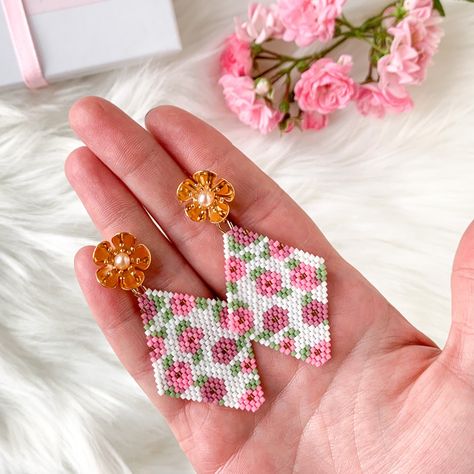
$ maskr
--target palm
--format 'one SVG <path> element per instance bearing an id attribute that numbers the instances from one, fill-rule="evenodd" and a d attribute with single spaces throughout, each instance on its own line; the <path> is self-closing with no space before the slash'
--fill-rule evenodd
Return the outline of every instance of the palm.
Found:
<path id="1" fill-rule="evenodd" d="M 120 359 L 167 419 L 184 451 L 199 472 L 214 472 L 220 468 L 227 472 L 348 472 L 421 471 L 438 472 L 448 468 L 467 473 L 473 465 L 468 452 L 474 441 L 474 431 L 468 420 L 474 413 L 474 344 L 472 340 L 473 284 L 474 253 L 461 246 L 456 265 L 463 269 L 455 273 L 454 326 L 446 349 L 442 352 L 431 341 L 410 325 L 370 284 L 337 254 L 306 215 L 274 184 L 214 130 L 188 114 L 171 107 L 153 111 L 148 118 L 149 134 L 106 101 L 90 98 L 76 104 L 71 113 L 72 126 L 88 146 L 72 153 L 66 168 L 70 180 L 100 230 L 107 238 L 119 230 L 131 231 L 150 247 L 156 263 L 146 279 L 149 286 L 204 296 L 224 296 L 222 245 L 219 232 L 210 225 L 197 226 L 185 221 L 173 200 L 175 186 L 187 175 L 198 169 L 214 169 L 233 183 L 238 192 L 232 215 L 238 224 L 325 257 L 329 268 L 330 318 L 333 337 L 333 360 L 318 369 L 256 344 L 255 349 L 267 401 L 256 414 L 157 396 L 134 298 L 121 292 L 103 290 L 96 284 L 88 247 L 77 256 L 77 274 L 93 312 Z M 146 214 L 144 205 L 171 239 L 167 241 Z M 282 226 L 282 216 L 291 215 L 294 227 Z M 464 239 L 474 239 L 474 228 Z"/>

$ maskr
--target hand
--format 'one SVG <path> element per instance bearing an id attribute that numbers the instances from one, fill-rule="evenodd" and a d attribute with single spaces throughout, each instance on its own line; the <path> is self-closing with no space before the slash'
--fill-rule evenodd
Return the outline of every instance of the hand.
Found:
<path id="1" fill-rule="evenodd" d="M 146 282 L 149 287 L 225 299 L 221 234 L 213 225 L 188 222 L 175 199 L 175 188 L 185 177 L 200 169 L 212 169 L 233 183 L 238 193 L 230 215 L 235 223 L 325 258 L 329 270 L 330 320 L 333 342 L 333 359 L 319 369 L 259 345 L 254 345 L 267 402 L 254 414 L 201 403 L 183 401 L 157 395 L 136 298 L 126 292 L 101 288 L 96 281 L 91 247 L 83 248 L 76 257 L 76 273 L 93 314 L 120 360 L 169 423 L 179 443 L 198 472 L 377 472 L 473 472 L 474 468 L 474 238 L 474 224 L 467 231 L 458 250 L 453 271 L 453 325 L 444 351 L 408 323 L 358 272 L 342 259 L 304 212 L 285 193 L 217 131 L 195 117 L 175 107 L 160 107 L 151 111 L 146 118 L 147 131 L 106 100 L 86 97 L 75 104 L 70 113 L 71 126 L 87 146 L 74 151 L 67 160 L 66 174 L 104 239 L 120 231 L 130 231 L 150 247 L 154 260 Z M 145 207 L 166 233 L 168 241 L 149 218 Z"/>

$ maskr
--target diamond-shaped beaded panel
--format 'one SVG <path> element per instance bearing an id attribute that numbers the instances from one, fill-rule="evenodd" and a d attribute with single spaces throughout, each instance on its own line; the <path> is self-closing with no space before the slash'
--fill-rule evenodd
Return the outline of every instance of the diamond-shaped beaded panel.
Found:
<path id="1" fill-rule="evenodd" d="M 272 240 L 267 237 L 235 226 L 231 231 L 224 234 L 225 271 L 227 290 L 228 318 L 227 327 L 236 334 L 245 335 L 264 345 L 317 366 L 324 364 L 331 356 L 331 352 L 328 313 L 327 275 L 324 259 L 319 257 Z"/>
<path id="2" fill-rule="evenodd" d="M 233 333 L 227 327 L 227 308 L 225 302 L 214 299 L 199 298 L 189 295 L 153 290 L 148 290 L 139 299 L 147 342 L 154 371 L 158 393 L 178 398 L 217 404 L 233 408 L 254 411 L 263 403 L 264 399 L 251 343 L 248 337 Z"/>

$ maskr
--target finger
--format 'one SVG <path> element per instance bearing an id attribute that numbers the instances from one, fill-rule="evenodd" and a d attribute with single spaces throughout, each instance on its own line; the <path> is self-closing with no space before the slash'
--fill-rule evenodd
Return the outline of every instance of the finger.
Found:
<path id="1" fill-rule="evenodd" d="M 232 220 L 241 225 L 260 233 L 269 234 L 275 239 L 310 252 L 325 256 L 326 260 L 335 258 L 336 263 L 340 260 L 334 249 L 308 216 L 278 185 L 235 147 L 220 133 L 212 127 L 186 111 L 172 106 L 161 106 L 149 112 L 146 118 L 146 126 L 158 141 L 189 175 L 199 169 L 217 170 L 219 175 L 229 180 L 236 189 L 236 198 L 232 205 Z"/>
<path id="2" fill-rule="evenodd" d="M 178 185 L 186 176 L 179 166 L 156 141 L 150 134 L 119 109 L 102 98 L 88 97 L 76 102 L 70 112 L 70 121 L 73 129 L 94 153 L 115 175 L 119 177 L 154 217 L 192 267 L 201 273 L 202 277 L 219 296 L 223 297 L 225 285 L 222 267 L 222 240 L 220 234 L 215 229 L 205 225 L 197 226 L 188 221 L 176 199 L 176 190 Z"/>
<path id="3" fill-rule="evenodd" d="M 199 295 L 210 296 L 210 292 L 195 273 L 155 226 L 139 203 L 118 178 L 86 148 L 80 148 L 71 154 L 66 163 L 66 173 L 70 181 L 102 235 L 108 239 L 115 233 L 125 230 L 130 231 L 149 247 L 152 254 L 152 265 L 146 273 L 146 284 L 167 290 L 188 292 Z M 90 307 L 99 325 L 122 363 L 142 387 L 153 402 L 167 416 L 171 416 L 182 407 L 182 403 L 167 397 L 159 397 L 156 392 L 153 372 L 145 336 L 136 298 L 127 292 L 102 288 L 96 281 L 95 274 L 97 267 L 93 264 L 91 247 L 79 252 L 76 259 L 76 273 Z"/>
<path id="4" fill-rule="evenodd" d="M 89 306 L 99 326 L 123 365 L 138 383 L 153 403 L 170 422 L 173 430 L 179 439 L 190 440 L 190 431 L 196 426 L 202 426 L 205 419 L 211 426 L 217 418 L 220 429 L 229 441 L 229 451 L 234 439 L 242 440 L 253 427 L 253 423 L 235 426 L 235 416 L 242 414 L 235 410 L 224 410 L 220 407 L 194 403 L 158 395 L 145 336 L 136 299 L 127 291 L 103 289 L 97 282 L 95 275 L 97 268 L 92 261 L 93 247 L 85 247 L 78 252 L 75 261 L 76 274 Z M 107 238 L 121 230 L 130 230 L 143 242 L 149 246 L 152 253 L 152 265 L 147 273 L 146 285 L 151 279 L 153 287 L 176 290 L 210 297 L 210 292 L 158 231 L 136 199 L 117 177 L 87 148 L 80 148 L 71 154 L 66 163 L 66 172 L 68 177 L 99 230 Z M 294 368 L 298 362 L 289 359 L 282 364 L 275 360 L 264 378 L 266 393 L 270 400 L 275 397 L 279 386 L 285 383 L 281 378 L 281 370 L 287 365 Z M 193 404 L 193 410 L 182 410 L 188 404 Z M 154 273 L 154 267 L 158 264 L 162 270 Z M 260 415 L 264 416 L 265 408 Z"/>
<path id="5" fill-rule="evenodd" d="M 65 171 L 69 181 L 88 212 L 99 231 L 106 240 L 116 233 L 123 231 L 130 232 L 149 247 L 152 254 L 153 264 L 147 272 L 147 284 L 171 291 L 182 292 L 187 292 L 208 297 L 212 295 L 209 290 L 183 258 L 157 228 L 139 202 L 117 177 L 87 148 L 83 147 L 71 153 L 66 162 Z"/>
<path id="6" fill-rule="evenodd" d="M 454 369 L 460 373 L 470 377 L 471 383 L 474 379 L 474 221 L 468 228 L 462 238 L 455 257 L 452 276 L 452 323 L 450 332 L 446 346 L 443 355 L 449 362 Z"/>
<path id="7" fill-rule="evenodd" d="M 231 219 L 238 224 L 282 242 L 323 257 L 326 261 L 329 273 L 328 284 L 330 307 L 330 323 L 336 346 L 334 346 L 335 362 L 344 358 L 367 332 L 369 328 L 385 324 L 385 319 L 399 313 L 390 309 L 386 302 L 363 277 L 341 258 L 306 213 L 263 172 L 228 141 L 225 137 L 212 127 L 194 116 L 178 108 L 170 106 L 161 106 L 149 112 L 146 118 L 147 127 L 160 143 L 189 175 L 197 169 L 213 169 L 232 183 L 236 190 L 236 198 L 232 206 Z M 222 246 L 216 251 L 222 254 Z"/>
<path id="8" fill-rule="evenodd" d="M 83 247 L 75 256 L 75 268 L 76 276 L 93 315 L 97 323 L 117 356 L 126 369 L 138 383 L 145 393 L 166 418 L 173 418 L 177 412 L 183 408 L 185 401 L 166 397 L 160 397 L 157 392 L 146 339 L 141 321 L 136 298 L 129 294 L 118 290 L 110 290 L 100 287 L 97 282 L 95 276 L 96 267 L 92 260 L 93 247 Z"/>

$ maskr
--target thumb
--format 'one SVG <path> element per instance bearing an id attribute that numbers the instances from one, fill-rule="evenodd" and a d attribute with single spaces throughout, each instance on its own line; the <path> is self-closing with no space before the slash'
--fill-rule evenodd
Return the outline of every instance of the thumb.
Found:
<path id="1" fill-rule="evenodd" d="M 470 380 L 474 380 L 474 221 L 468 228 L 462 238 L 455 257 L 452 276 L 452 323 L 450 332 L 444 353 L 449 364 L 455 371 L 467 376 Z"/>

